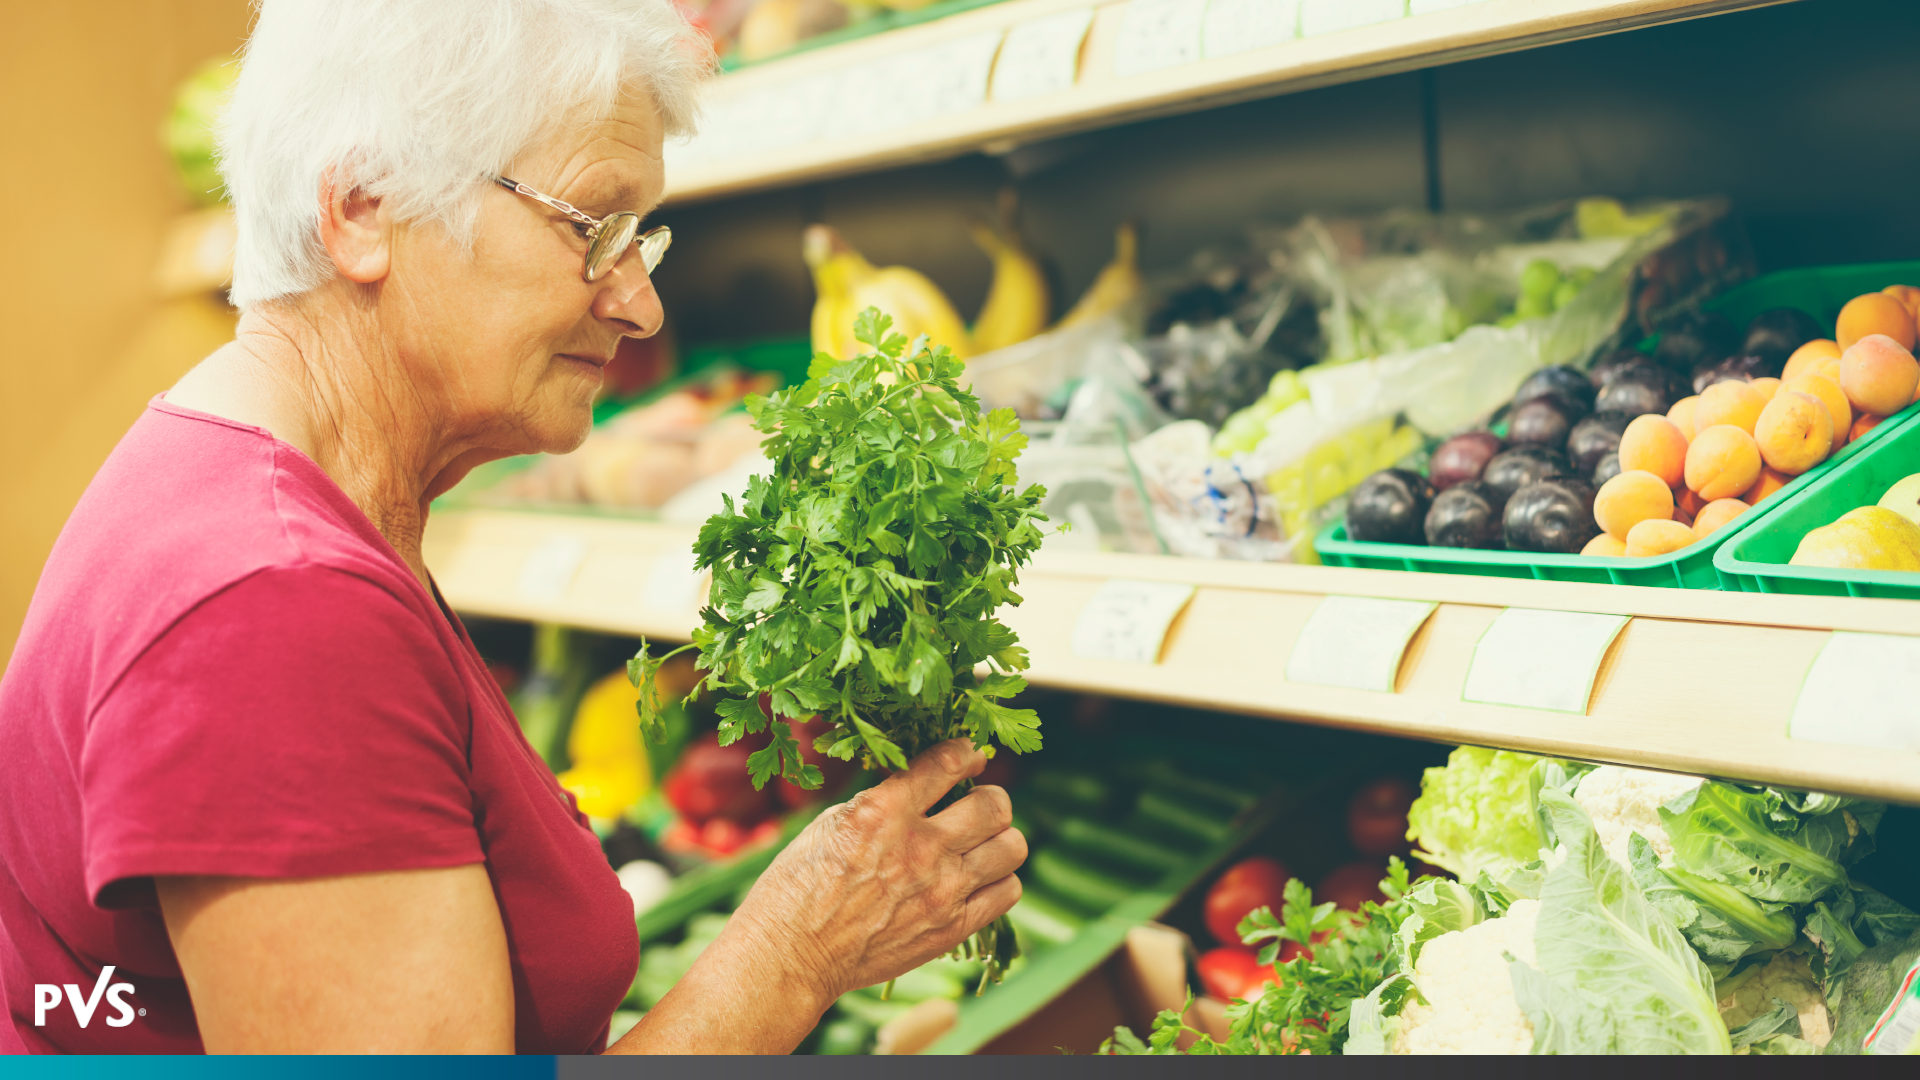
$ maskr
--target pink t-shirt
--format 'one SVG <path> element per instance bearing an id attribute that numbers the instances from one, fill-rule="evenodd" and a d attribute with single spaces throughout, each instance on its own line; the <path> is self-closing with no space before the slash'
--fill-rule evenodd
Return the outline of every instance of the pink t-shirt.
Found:
<path id="1" fill-rule="evenodd" d="M 591 1053 L 603 1048 L 611 1014 L 631 983 L 639 957 L 631 904 L 574 804 L 530 747 L 471 643 L 360 511 L 310 459 L 265 431 L 155 401 L 108 458 L 74 511 L 47 561 L 0 692 L 0 985 L 11 1023 L 0 1023 L 0 1052 L 200 1052 L 196 1020 L 154 895 L 153 874 L 307 877 L 485 863 L 492 880 L 510 951 L 520 1053 Z M 36 983 L 62 988 L 50 1009 Z"/>

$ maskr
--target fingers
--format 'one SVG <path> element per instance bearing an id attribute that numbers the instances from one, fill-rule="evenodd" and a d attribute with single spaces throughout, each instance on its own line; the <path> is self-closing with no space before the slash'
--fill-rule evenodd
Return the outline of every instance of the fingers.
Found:
<path id="1" fill-rule="evenodd" d="M 1017 829 L 1007 828 L 962 856 L 963 873 L 968 881 L 979 883 L 991 882 L 1010 875 L 1026 861 L 1028 846 L 1023 834 Z"/>
<path id="2" fill-rule="evenodd" d="M 1009 874 L 974 892 L 967 900 L 964 921 L 965 932 L 961 940 L 981 929 L 1011 909 L 1022 895 L 1022 880 L 1016 875 Z"/>
<path id="3" fill-rule="evenodd" d="M 1008 827 L 1012 823 L 1011 801 L 1005 790 L 992 784 L 975 788 L 965 796 L 928 820 L 952 854 L 965 854 Z"/>
<path id="4" fill-rule="evenodd" d="M 986 759 L 967 739 L 959 738 L 939 743 L 925 750 L 913 760 L 908 771 L 896 776 L 905 784 L 914 809 L 923 814 L 959 782 L 979 774 L 985 767 Z"/>

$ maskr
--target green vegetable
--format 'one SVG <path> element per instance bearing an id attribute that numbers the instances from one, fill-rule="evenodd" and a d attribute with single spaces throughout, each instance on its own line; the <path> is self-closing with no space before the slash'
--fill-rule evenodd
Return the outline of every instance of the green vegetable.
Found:
<path id="1" fill-rule="evenodd" d="M 1130 868 L 1157 875 L 1181 868 L 1192 862 L 1192 854 L 1160 844 L 1134 833 L 1077 817 L 1061 819 L 1057 832 L 1057 839 L 1067 847 Z"/>
<path id="2" fill-rule="evenodd" d="M 1810 961 L 1814 972 L 1828 988 L 1870 949 L 1881 944 L 1901 941 L 1920 928 L 1920 916 L 1875 889 L 1856 887 L 1844 891 L 1830 901 L 1817 902 L 1804 921 L 1803 932 L 1816 949 Z"/>
<path id="3" fill-rule="evenodd" d="M 715 691 L 721 745 L 766 731 L 771 741 L 747 760 L 756 787 L 778 775 L 808 790 L 821 786 L 821 771 L 805 762 L 789 724 L 771 722 L 758 697 L 769 694 L 775 716 L 818 716 L 833 726 L 813 744 L 831 757 L 897 770 L 923 749 L 963 734 L 981 749 L 1036 750 L 1041 745 L 1038 714 L 1000 703 L 1025 689 L 1026 651 L 994 614 L 1002 604 L 1018 604 L 1017 573 L 1042 542 L 1041 486 L 1016 491 L 1015 460 L 1027 442 L 1011 409 L 987 412 L 956 382 L 966 368 L 947 348 L 888 334 L 893 320 L 870 307 L 856 321 L 856 338 L 874 351 L 841 363 L 819 354 L 801 386 L 746 402 L 773 468 L 701 527 L 695 546 L 697 568 L 712 569 L 711 601 L 692 637 L 704 675 L 688 696 Z M 652 657 L 644 644 L 628 668 L 639 695 L 640 724 L 651 739 L 662 733 L 651 687 L 666 656 Z M 965 947 L 986 961 L 995 982 L 1016 948 L 1010 926 L 996 922 Z"/>
<path id="4" fill-rule="evenodd" d="M 1055 848 L 1047 847 L 1031 855 L 1026 867 L 1035 880 L 1063 898 L 1093 911 L 1104 911 L 1138 892 L 1138 884 L 1114 876 L 1074 858 Z"/>
<path id="5" fill-rule="evenodd" d="M 1317 934 L 1331 932 L 1325 940 L 1313 945 L 1313 957 L 1297 956 L 1280 968 L 1284 982 L 1252 1002 L 1236 1001 L 1228 1008 L 1229 1038 L 1221 1043 L 1185 1025 L 1179 1014 L 1164 1010 L 1155 1021 L 1147 1043 L 1122 1027 L 1103 1046 L 1103 1051 L 1125 1054 L 1175 1054 L 1177 1041 L 1190 1034 L 1198 1037 L 1185 1053 L 1197 1055 L 1240 1055 L 1308 1052 L 1315 1055 L 1341 1053 L 1350 1036 L 1378 1040 L 1377 1020 L 1382 1010 L 1396 1013 L 1412 988 L 1407 980 L 1394 977 L 1400 964 L 1394 936 L 1413 909 L 1407 895 L 1410 888 L 1406 866 L 1394 857 L 1380 889 L 1389 899 L 1385 905 L 1365 901 L 1358 913 L 1337 913 L 1333 903 L 1313 904 L 1311 891 L 1297 879 L 1287 882 L 1282 916 L 1277 919 L 1267 907 L 1252 912 L 1238 927 L 1246 944 L 1264 944 L 1258 959 L 1262 965 L 1273 963 L 1283 940 L 1309 945 Z"/>
<path id="6" fill-rule="evenodd" d="M 1136 816 L 1148 822 L 1212 843 L 1224 840 L 1232 831 L 1232 814 L 1208 805 L 1199 804 L 1156 790 L 1149 790 L 1142 793 L 1136 805 Z"/>
<path id="7" fill-rule="evenodd" d="M 1847 969 L 1835 977 L 1827 989 L 1828 1002 L 1833 1018 L 1833 1037 L 1823 1052 L 1837 1055 L 1862 1053 L 1862 1044 L 1893 1000 L 1909 970 L 1920 961 L 1920 928 L 1903 939 L 1890 938 L 1862 952 Z"/>
<path id="8" fill-rule="evenodd" d="M 1026 782 L 1026 787 L 1033 792 L 1050 798 L 1057 802 L 1093 810 L 1104 810 L 1112 800 L 1112 790 L 1105 780 L 1089 774 L 1056 769 L 1048 769 L 1035 772 Z"/>
<path id="9" fill-rule="evenodd" d="M 1844 867 L 1855 845 L 1871 850 L 1871 833 L 1860 826 L 1858 818 L 1850 828 L 1846 809 L 1837 807 L 1826 813 L 1803 815 L 1795 812 L 1778 791 L 1748 789 L 1725 783 L 1706 782 L 1660 807 L 1660 817 L 1674 848 L 1674 864 L 1706 880 L 1732 886 L 1756 900 L 1798 904 L 1811 903 L 1849 884 Z"/>
<path id="10" fill-rule="evenodd" d="M 1059 945 L 1071 940 L 1085 924 L 1085 918 L 1065 903 L 1054 899 L 1035 886 L 1029 886 L 1023 890 L 1021 899 L 1009 913 L 1008 917 L 1018 931 L 1026 938 L 1037 940 L 1048 945 Z"/>
<path id="11" fill-rule="evenodd" d="M 1629 842 L 1633 877 L 1652 904 L 1663 912 L 1720 978 L 1726 977 L 1743 958 L 1792 946 L 1797 937 L 1798 922 L 1790 905 L 1758 901 L 1732 886 L 1705 879 L 1677 867 L 1660 868 L 1650 842 L 1636 833 Z"/>
<path id="12" fill-rule="evenodd" d="M 1467 929 L 1487 918 L 1487 912 L 1472 890 L 1458 883 L 1437 878 L 1424 879 L 1405 895 L 1410 912 L 1400 924 L 1395 941 L 1401 972 L 1413 972 L 1424 943 L 1443 934 Z"/>
<path id="13" fill-rule="evenodd" d="M 1525 754 L 1462 746 L 1451 752 L 1446 766 L 1425 770 L 1421 794 L 1409 811 L 1409 838 L 1419 843 L 1414 857 L 1453 873 L 1460 881 L 1477 882 L 1483 869 L 1497 876 L 1538 858 L 1541 842 L 1529 802 L 1529 773 L 1538 758 Z"/>
<path id="14" fill-rule="evenodd" d="M 1712 975 L 1684 938 L 1644 896 L 1627 872 L 1608 857 L 1584 811 L 1561 789 L 1545 787 L 1537 797 L 1566 853 L 1545 875 L 1535 936 L 1536 966 L 1516 960 L 1511 967 L 1517 1001 L 1534 1026 L 1534 1053 L 1730 1053 L 1731 1045 L 1714 1000 Z"/>

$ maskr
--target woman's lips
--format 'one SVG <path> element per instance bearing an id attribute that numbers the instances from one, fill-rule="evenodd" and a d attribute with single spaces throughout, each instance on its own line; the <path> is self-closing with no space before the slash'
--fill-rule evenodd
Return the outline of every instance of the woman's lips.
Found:
<path id="1" fill-rule="evenodd" d="M 603 369 L 611 362 L 612 356 L 600 357 L 584 354 L 567 353 L 558 355 L 585 363 L 598 369 Z"/>

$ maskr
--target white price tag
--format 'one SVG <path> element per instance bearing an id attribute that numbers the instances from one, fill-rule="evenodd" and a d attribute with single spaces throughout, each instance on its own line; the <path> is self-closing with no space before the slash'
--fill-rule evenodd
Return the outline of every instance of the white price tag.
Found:
<path id="1" fill-rule="evenodd" d="M 1297 35 L 1299 0 L 1210 0 L 1206 10 L 1202 36 L 1202 52 L 1207 59 L 1236 54 L 1294 40 Z"/>
<path id="2" fill-rule="evenodd" d="M 1012 101 L 1066 90 L 1075 84 L 1081 47 L 1093 19 L 1094 9 L 1090 6 L 1060 12 L 1017 24 L 1008 31 L 992 73 L 991 96 L 994 101 Z"/>
<path id="3" fill-rule="evenodd" d="M 1512 608 L 1502 611 L 1477 642 L 1461 697 L 1466 701 L 1581 714 L 1586 714 L 1593 685 L 1605 653 L 1629 620 L 1629 616 Z"/>
<path id="4" fill-rule="evenodd" d="M 1402 656 L 1413 635 L 1435 610 L 1436 603 L 1346 596 L 1328 596 L 1323 599 L 1300 632 L 1287 664 L 1286 679 L 1290 682 L 1336 686 L 1392 693 Z"/>
<path id="5" fill-rule="evenodd" d="M 1406 0 L 1300 0 L 1300 34 L 1302 38 L 1341 31 L 1401 18 L 1407 13 Z"/>
<path id="6" fill-rule="evenodd" d="M 1131 0 L 1126 6 L 1115 47 L 1114 71 L 1121 78 L 1195 62 L 1201 58 L 1201 32 L 1208 0 Z"/>
<path id="7" fill-rule="evenodd" d="M 1187 584 L 1121 579 L 1112 579 L 1104 582 L 1080 613 L 1072 636 L 1072 652 L 1077 657 L 1149 664 L 1157 663 L 1165 636 L 1173 620 L 1191 599 L 1195 587 Z"/>
<path id="8" fill-rule="evenodd" d="M 567 535 L 554 535 L 545 539 L 529 553 L 522 565 L 518 581 L 518 591 L 523 598 L 540 602 L 553 603 L 564 599 L 586 555 L 587 543 L 582 537 Z"/>
<path id="9" fill-rule="evenodd" d="M 702 599 L 703 585 L 709 574 L 695 569 L 696 557 L 692 550 L 668 549 L 656 555 L 642 590 L 640 605 L 643 609 L 663 613 L 682 614 L 698 609 Z"/>
<path id="10" fill-rule="evenodd" d="M 917 111 L 920 119 L 942 116 L 971 109 L 985 103 L 996 54 L 1003 39 L 1003 31 L 993 30 L 919 51 L 914 62 L 915 76 L 908 82 L 922 98 Z"/>
<path id="11" fill-rule="evenodd" d="M 1410 0 L 1408 11 L 1410 15 L 1420 15 L 1447 9 L 1464 6 L 1474 3 L 1483 2 L 1483 0 Z"/>
<path id="12" fill-rule="evenodd" d="M 1899 751 L 1920 751 L 1920 673 L 1920 637 L 1844 632 L 1833 632 L 1807 672 L 1789 723 L 1789 738 Z"/>

